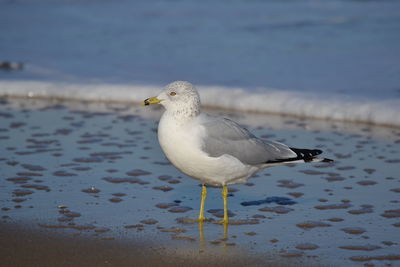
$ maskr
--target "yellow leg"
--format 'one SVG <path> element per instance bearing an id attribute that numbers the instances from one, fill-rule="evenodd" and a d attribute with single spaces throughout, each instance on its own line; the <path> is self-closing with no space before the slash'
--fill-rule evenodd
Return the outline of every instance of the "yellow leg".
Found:
<path id="1" fill-rule="evenodd" d="M 228 190 L 227 185 L 224 185 L 223 187 L 222 194 L 224 205 L 224 216 L 222 221 L 221 222 L 221 223 L 226 224 L 228 224 L 228 211 L 227 202 Z"/>
<path id="2" fill-rule="evenodd" d="M 200 211 L 198 219 L 199 222 L 202 222 L 206 220 L 205 216 L 204 215 L 204 206 L 206 205 L 204 205 L 207 193 L 207 189 L 205 184 L 203 184 L 202 187 L 201 198 Z"/>

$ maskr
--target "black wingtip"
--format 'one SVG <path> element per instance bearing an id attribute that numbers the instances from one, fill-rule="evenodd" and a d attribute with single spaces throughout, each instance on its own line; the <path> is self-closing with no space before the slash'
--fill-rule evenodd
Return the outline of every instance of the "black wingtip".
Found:
<path id="1" fill-rule="evenodd" d="M 314 157 L 323 153 L 323 151 L 318 149 L 304 149 L 294 148 L 290 148 L 291 150 L 297 154 L 298 159 L 303 159 L 306 161 L 311 161 Z"/>
<path id="2" fill-rule="evenodd" d="M 325 158 L 321 159 L 322 158 L 318 158 L 315 156 L 322 154 L 323 152 L 322 150 L 316 149 L 306 149 L 290 148 L 292 151 L 296 153 L 297 157 L 282 159 L 281 159 L 265 162 L 266 164 L 268 163 L 272 164 L 273 163 L 289 163 L 295 161 L 302 160 L 307 163 L 310 162 L 333 162 L 333 160 Z"/>
<path id="3" fill-rule="evenodd" d="M 318 149 L 307 149 L 289 148 L 297 154 L 297 159 L 301 159 L 305 161 L 303 162 L 313 162 L 317 161 L 315 159 L 319 160 L 319 162 L 322 162 L 329 163 L 334 161 L 331 159 L 325 158 L 321 159 L 315 157 L 323 153 L 323 151 Z"/>

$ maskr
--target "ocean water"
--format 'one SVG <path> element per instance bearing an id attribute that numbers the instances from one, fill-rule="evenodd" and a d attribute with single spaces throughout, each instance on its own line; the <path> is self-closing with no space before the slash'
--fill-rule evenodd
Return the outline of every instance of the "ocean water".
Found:
<path id="1" fill-rule="evenodd" d="M 123 101 L 137 102 L 160 91 L 164 85 L 175 80 L 187 80 L 199 87 L 203 105 L 246 111 L 268 112 L 336 120 L 355 121 L 395 126 L 400 126 L 400 16 L 400 1 L 356 1 L 344 0 L 232 1 L 168 1 L 120 0 L 112 1 L 78 0 L 74 1 L 26 0 L 0 0 L 0 61 L 23 62 L 23 70 L 0 70 L 0 96 L 14 96 L 76 99 L 80 100 Z"/>

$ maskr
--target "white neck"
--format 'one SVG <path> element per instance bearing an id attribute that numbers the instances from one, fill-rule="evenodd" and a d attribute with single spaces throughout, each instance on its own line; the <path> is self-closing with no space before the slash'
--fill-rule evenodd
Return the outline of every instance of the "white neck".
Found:
<path id="1" fill-rule="evenodd" d="M 171 110 L 171 109 L 166 110 L 166 113 L 168 113 L 168 115 L 174 117 L 177 121 L 184 122 L 185 122 L 192 119 L 196 117 L 200 114 L 200 111 L 198 107 L 192 106 L 185 106 L 187 107 L 182 107 L 174 109 Z"/>

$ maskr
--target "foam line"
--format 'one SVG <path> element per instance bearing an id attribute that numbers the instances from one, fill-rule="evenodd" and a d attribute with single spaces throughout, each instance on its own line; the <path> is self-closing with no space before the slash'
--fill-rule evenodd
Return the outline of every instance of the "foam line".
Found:
<path id="1" fill-rule="evenodd" d="M 373 124 L 400 127 L 400 99 L 376 100 L 367 98 L 363 99 L 315 93 L 305 93 L 264 88 L 255 93 L 243 89 L 217 86 L 203 86 L 198 87 L 203 106 L 234 110 L 265 113 L 283 114 L 322 119 L 369 123 Z M 138 103 L 151 96 L 155 96 L 162 90 L 162 86 L 157 86 L 133 84 L 97 84 L 69 83 L 42 81 L 0 81 L 0 96 L 32 98 L 57 99 L 64 99 L 84 101 L 96 101 L 109 102 L 114 101 L 128 103 Z"/>

